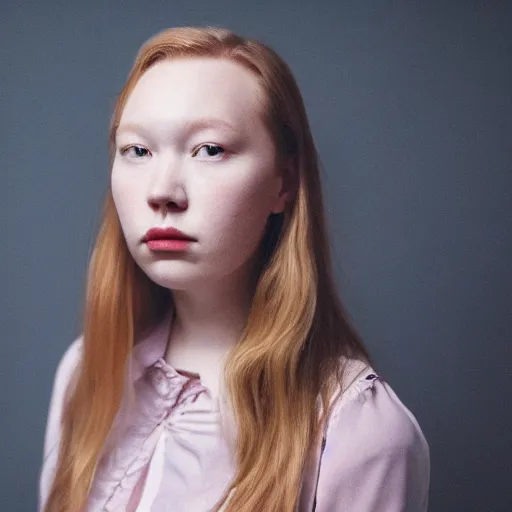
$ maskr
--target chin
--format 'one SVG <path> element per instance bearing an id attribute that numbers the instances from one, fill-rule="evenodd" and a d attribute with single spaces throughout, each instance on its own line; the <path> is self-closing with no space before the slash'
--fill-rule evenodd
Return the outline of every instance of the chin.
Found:
<path id="1" fill-rule="evenodd" d="M 142 264 L 138 263 L 138 265 L 151 281 L 163 287 L 170 289 L 182 290 L 194 288 L 198 286 L 202 286 L 206 280 L 206 276 L 204 272 L 198 272 L 191 262 L 174 260 L 160 260 L 149 263 L 145 262 Z"/>
<path id="2" fill-rule="evenodd" d="M 181 290 L 190 288 L 198 285 L 198 279 L 186 273 L 174 272 L 158 272 L 153 269 L 149 270 L 142 268 L 142 269 L 149 279 L 155 283 L 165 288 L 172 289 L 177 289 Z"/>

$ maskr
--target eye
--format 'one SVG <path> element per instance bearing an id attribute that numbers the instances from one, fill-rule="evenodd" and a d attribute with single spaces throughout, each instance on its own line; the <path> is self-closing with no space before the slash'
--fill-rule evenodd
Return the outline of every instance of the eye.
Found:
<path id="1" fill-rule="evenodd" d="M 196 156 L 202 149 L 206 149 L 206 156 L 213 157 L 217 156 L 225 152 L 224 148 L 218 145 L 212 144 L 204 144 L 196 150 L 193 154 L 193 156 Z"/>
<path id="2" fill-rule="evenodd" d="M 125 147 L 120 150 L 120 154 L 124 156 L 126 154 L 133 148 L 136 158 L 140 158 L 148 155 L 149 154 L 149 150 L 141 146 L 134 145 L 130 145 L 130 146 Z"/>

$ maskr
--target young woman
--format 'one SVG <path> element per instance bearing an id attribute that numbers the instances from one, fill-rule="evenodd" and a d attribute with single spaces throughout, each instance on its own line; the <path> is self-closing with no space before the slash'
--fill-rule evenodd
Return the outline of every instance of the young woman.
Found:
<path id="1" fill-rule="evenodd" d="M 47 512 L 109 511 L 232 512 L 422 512 L 427 510 L 430 465 L 428 445 L 415 418 L 377 371 L 341 305 L 332 275 L 317 156 L 300 92 L 287 65 L 269 47 L 222 29 L 189 27 L 164 30 L 143 45 L 117 102 L 110 130 L 111 182 L 102 223 L 90 264 L 83 334 L 68 348 L 57 369 L 49 412 L 40 482 L 40 510 Z"/>

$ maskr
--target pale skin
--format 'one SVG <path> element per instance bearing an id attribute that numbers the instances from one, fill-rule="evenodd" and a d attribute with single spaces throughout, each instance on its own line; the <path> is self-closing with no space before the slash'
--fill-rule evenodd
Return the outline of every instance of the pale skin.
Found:
<path id="1" fill-rule="evenodd" d="M 277 167 L 274 144 L 262 120 L 261 107 L 262 93 L 256 78 L 250 71 L 231 61 L 209 58 L 183 58 L 158 62 L 141 77 L 130 96 L 121 117 L 116 139 L 116 151 L 111 180 L 113 197 L 130 253 L 141 268 L 154 282 L 171 289 L 176 313 L 164 359 L 174 368 L 199 375 L 202 381 L 216 394 L 221 366 L 227 352 L 237 341 L 246 322 L 251 300 L 254 256 L 270 214 L 282 212 L 291 197 L 291 164 Z M 196 240 L 183 252 L 153 252 L 141 239 L 149 228 L 174 226 Z M 200 119 L 211 120 L 206 125 L 195 124 Z"/>

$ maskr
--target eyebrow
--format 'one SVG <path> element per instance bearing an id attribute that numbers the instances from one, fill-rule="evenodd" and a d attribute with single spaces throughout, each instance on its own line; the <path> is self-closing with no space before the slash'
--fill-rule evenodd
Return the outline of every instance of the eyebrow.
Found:
<path id="1" fill-rule="evenodd" d="M 205 117 L 195 119 L 186 121 L 183 123 L 179 123 L 187 135 L 208 128 L 219 128 L 223 130 L 238 131 L 232 124 L 220 118 Z M 150 133 L 149 125 L 155 124 L 165 126 L 171 126 L 164 121 L 157 121 L 155 122 L 151 122 L 147 124 L 143 123 L 136 123 L 132 122 L 120 124 L 115 133 L 130 132 L 148 134 Z"/>

